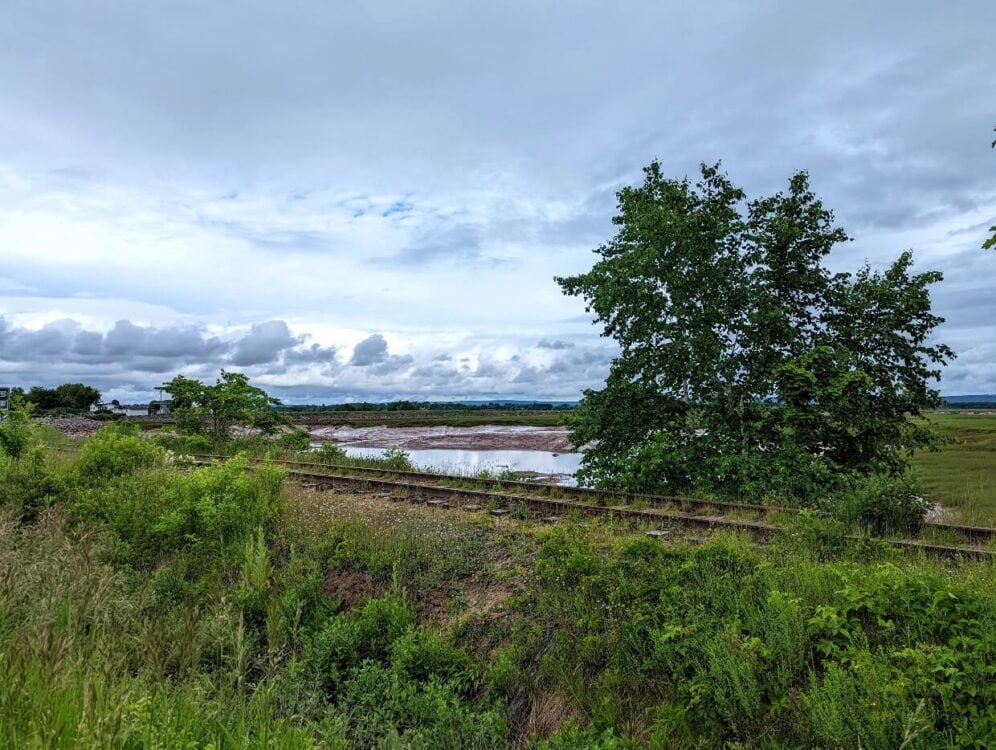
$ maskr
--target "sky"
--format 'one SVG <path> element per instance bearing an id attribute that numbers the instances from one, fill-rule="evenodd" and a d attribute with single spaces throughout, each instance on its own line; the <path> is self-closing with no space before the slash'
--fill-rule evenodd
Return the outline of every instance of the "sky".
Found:
<path id="1" fill-rule="evenodd" d="M 996 255 L 979 249 L 996 215 L 996 151 L 990 149 L 996 118 L 996 3 L 986 0 L 650 2 L 448 2 L 87 0 L 4 0 L 0 10 L 0 383 L 25 386 L 82 380 L 125 402 L 144 401 L 176 373 L 213 381 L 221 368 L 240 370 L 291 404 L 392 399 L 577 399 L 584 388 L 600 388 L 615 350 L 586 315 L 583 301 L 563 296 L 552 278 L 584 271 L 595 261 L 591 250 L 612 237 L 616 190 L 640 180 L 642 167 L 656 157 L 675 178 L 695 174 L 699 162 L 717 162 L 752 196 L 778 191 L 796 169 L 807 169 L 814 189 L 854 239 L 829 257 L 834 271 L 884 265 L 911 248 L 919 270 L 941 270 L 946 279 L 934 288 L 935 310 L 947 319 L 937 336 L 959 353 L 940 383 L 944 394 L 996 393 Z"/>

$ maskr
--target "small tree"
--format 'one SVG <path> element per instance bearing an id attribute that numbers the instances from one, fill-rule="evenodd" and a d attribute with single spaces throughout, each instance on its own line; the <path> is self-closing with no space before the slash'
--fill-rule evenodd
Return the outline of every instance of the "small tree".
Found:
<path id="1" fill-rule="evenodd" d="M 7 455 L 16 460 L 21 458 L 28 450 L 34 441 L 34 431 L 31 419 L 31 411 L 32 405 L 28 403 L 19 395 L 14 395 L 11 400 L 11 408 L 3 412 L 0 422 L 0 450 Z"/>
<path id="2" fill-rule="evenodd" d="M 230 438 L 232 427 L 236 424 L 246 424 L 258 427 L 265 432 L 271 432 L 279 421 L 272 407 L 281 403 L 279 399 L 271 397 L 263 390 L 250 384 L 248 375 L 222 370 L 219 378 L 214 385 L 207 385 L 199 381 L 179 375 L 161 387 L 173 398 L 178 427 L 185 432 L 196 434 L 210 434 L 219 442 Z"/>
<path id="3" fill-rule="evenodd" d="M 910 450 L 932 444 L 934 434 L 910 418 L 939 403 L 939 394 L 928 385 L 951 352 L 946 346 L 927 343 L 941 319 L 931 313 L 928 286 L 942 277 L 938 273 L 912 274 L 912 255 L 905 253 L 883 273 L 864 268 L 856 274 L 831 274 L 822 262 L 834 246 L 849 239 L 810 190 L 805 172 L 792 176 L 787 193 L 751 201 L 715 166 L 703 166 L 699 183 L 665 178 L 657 161 L 646 168 L 644 184 L 619 191 L 618 235 L 595 251 L 600 257 L 589 272 L 557 280 L 567 294 L 580 296 L 621 349 L 602 391 L 587 391 L 571 422 L 573 442 L 592 445 L 583 458 L 579 479 L 595 485 L 623 485 L 634 489 L 689 488 L 755 495 L 811 496 L 831 491 L 847 475 L 902 472 Z"/>

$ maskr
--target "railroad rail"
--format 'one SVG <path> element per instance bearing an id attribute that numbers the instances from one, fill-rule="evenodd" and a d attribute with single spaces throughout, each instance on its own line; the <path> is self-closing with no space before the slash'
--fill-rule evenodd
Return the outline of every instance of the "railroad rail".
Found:
<path id="1" fill-rule="evenodd" d="M 700 498 L 584 488 L 507 479 L 470 477 L 441 473 L 423 472 L 346 464 L 332 464 L 276 459 L 270 462 L 291 468 L 314 469 L 326 473 L 330 471 L 374 478 L 396 478 L 400 481 L 427 481 L 466 484 L 470 482 L 496 490 L 520 491 L 533 496 L 564 497 L 577 499 L 585 503 L 604 505 L 608 501 L 614 501 L 620 505 L 647 505 L 652 508 L 670 508 L 708 510 L 762 517 L 801 514 L 803 509 L 780 506 L 745 503 Z M 926 521 L 922 525 L 923 531 L 939 534 L 958 535 L 971 542 L 984 544 L 996 540 L 996 528 Z M 200 454 L 201 458 L 224 460 L 229 456 L 217 454 Z M 810 511 L 819 516 L 830 517 L 829 513 L 821 511 Z"/>
<path id="2" fill-rule="evenodd" d="M 780 524 L 748 517 L 738 518 L 727 515 L 706 515 L 703 511 L 709 508 L 727 513 L 739 512 L 748 516 L 758 513 L 800 513 L 798 509 L 664 496 L 590 490 L 507 480 L 477 480 L 466 477 L 347 465 L 331 465 L 282 460 L 274 462 L 288 467 L 288 475 L 298 481 L 329 489 L 357 487 L 380 490 L 394 499 L 418 499 L 436 507 L 453 507 L 475 510 L 489 510 L 498 516 L 512 512 L 510 506 L 525 508 L 543 515 L 544 520 L 554 521 L 573 511 L 582 515 L 622 518 L 668 528 L 687 527 L 711 530 L 724 529 L 745 532 L 756 542 L 764 544 L 785 528 Z M 941 558 L 985 560 L 996 560 L 996 552 L 979 547 L 957 546 L 910 539 L 886 539 L 895 548 Z M 945 524 L 928 524 L 934 528 L 959 532 L 968 531 L 967 538 L 977 542 L 991 539 L 996 529 Z M 654 499 L 658 504 L 645 507 L 605 504 L 603 496 L 618 499 L 625 497 L 644 503 Z M 225 456 L 204 455 L 197 458 L 199 464 L 229 457 Z M 565 497 L 539 493 L 535 490 L 568 490 Z M 487 489 L 458 486 L 469 482 L 497 486 Z M 310 471 L 292 467 L 319 467 L 323 471 Z M 573 497 L 586 497 L 594 502 L 579 501 Z M 693 508 L 700 512 L 688 512 L 685 507 Z"/>
<path id="3" fill-rule="evenodd" d="M 331 464 L 275 459 L 269 462 L 288 467 L 288 474 L 297 480 L 331 488 L 365 486 L 424 499 L 433 505 L 445 505 L 451 501 L 470 509 L 512 504 L 548 514 L 546 520 L 573 511 L 584 515 L 618 517 L 665 525 L 713 529 L 722 528 L 747 532 L 756 541 L 764 543 L 784 527 L 759 518 L 799 514 L 802 509 L 696 498 L 592 489 L 495 478 L 481 478 L 345 464 Z M 980 547 L 959 546 L 912 539 L 887 539 L 888 543 L 897 548 L 937 557 L 995 560 L 996 552 Z M 927 521 L 921 529 L 931 534 L 958 536 L 976 544 L 987 544 L 996 539 L 995 528 Z M 232 458 L 222 454 L 198 454 L 194 462 L 201 463 Z M 76 452 L 74 448 L 54 448 L 59 451 Z M 707 511 L 716 511 L 727 515 L 707 515 Z M 478 488 L 466 488 L 467 483 L 474 483 Z"/>

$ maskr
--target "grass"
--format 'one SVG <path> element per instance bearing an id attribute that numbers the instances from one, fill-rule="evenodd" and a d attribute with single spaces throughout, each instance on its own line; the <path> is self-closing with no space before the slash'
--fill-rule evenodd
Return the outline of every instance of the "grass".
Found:
<path id="1" fill-rule="evenodd" d="M 914 456 L 914 468 L 929 498 L 949 511 L 944 520 L 989 526 L 996 525 L 996 413 L 942 412 L 929 414 L 929 420 L 948 441 L 938 452 L 920 452 Z"/>
<path id="2" fill-rule="evenodd" d="M 996 686 L 990 678 L 996 644 L 996 566 L 971 563 L 957 568 L 896 554 L 881 543 L 844 540 L 842 527 L 809 517 L 787 520 L 790 529 L 772 548 L 758 549 L 741 536 L 721 533 L 694 545 L 677 532 L 665 541 L 647 538 L 642 527 L 617 519 L 569 518 L 548 526 L 528 515 L 505 518 L 390 501 L 378 495 L 316 492 L 285 483 L 279 468 L 246 472 L 240 463 L 179 468 L 158 445 L 114 429 L 85 443 L 80 453 L 0 462 L 0 746 L 36 748 L 522 748 L 532 750 L 593 748 L 982 747 L 996 743 Z"/>

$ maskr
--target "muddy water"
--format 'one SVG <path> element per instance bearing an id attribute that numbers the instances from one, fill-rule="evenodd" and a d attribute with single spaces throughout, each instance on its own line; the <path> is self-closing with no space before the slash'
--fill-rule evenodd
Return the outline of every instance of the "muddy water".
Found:
<path id="1" fill-rule="evenodd" d="M 499 472 L 505 470 L 534 473 L 539 475 L 550 476 L 567 481 L 579 467 L 581 453 L 558 453 L 528 450 L 471 450 L 449 449 L 416 449 L 407 451 L 413 464 L 420 468 L 429 468 L 448 473 L 464 474 L 485 471 Z M 385 449 L 345 445 L 344 449 L 350 457 L 380 457 Z"/>
<path id="2" fill-rule="evenodd" d="M 344 446 L 372 447 L 376 448 L 399 447 L 408 450 L 435 449 L 542 451 L 554 453 L 564 453 L 570 450 L 566 429 L 562 427 L 544 427 L 489 425 L 466 427 L 443 426 L 415 427 L 393 427 L 381 426 L 359 427 L 334 425 L 330 426 L 305 426 L 313 439 L 334 441 Z"/>
<path id="3" fill-rule="evenodd" d="M 420 468 L 430 468 L 448 473 L 469 474 L 486 470 L 496 472 L 507 470 L 547 476 L 564 483 L 570 483 L 579 465 L 581 454 L 570 452 L 566 429 L 558 427 L 505 426 L 486 425 L 471 427 L 354 427 L 342 426 L 310 427 L 309 431 L 315 439 L 336 441 L 351 457 L 380 457 L 385 449 L 395 447 L 407 451 L 413 463 Z"/>

